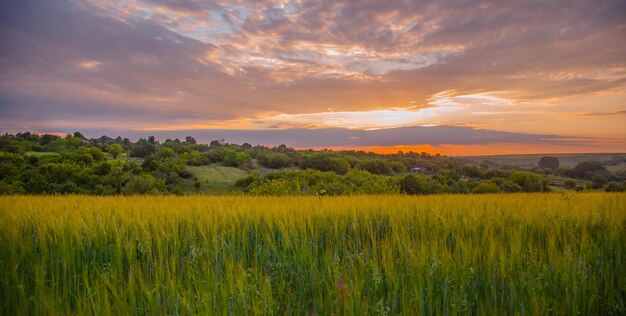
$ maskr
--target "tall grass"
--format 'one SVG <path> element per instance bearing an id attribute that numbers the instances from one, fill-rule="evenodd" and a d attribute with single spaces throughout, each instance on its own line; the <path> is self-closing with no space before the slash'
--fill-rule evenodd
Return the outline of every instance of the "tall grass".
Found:
<path id="1" fill-rule="evenodd" d="M 97 197 L 79 196 L 53 197 L 0 196 L 0 314 L 228 314 L 232 315 L 253 314 L 408 314 L 622 314 L 626 313 L 626 194 L 595 193 L 570 195 L 538 194 L 409 197 L 405 196 L 318 197 Z"/>

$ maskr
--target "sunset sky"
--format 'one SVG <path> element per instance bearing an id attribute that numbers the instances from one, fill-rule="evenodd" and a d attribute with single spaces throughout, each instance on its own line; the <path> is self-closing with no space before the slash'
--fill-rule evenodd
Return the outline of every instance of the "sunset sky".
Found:
<path id="1" fill-rule="evenodd" d="M 554 1 L 261 1 L 144 0 L 0 0 L 0 132 L 32 131 L 61 133 L 79 131 L 92 138 L 103 134 L 134 138 L 155 135 L 160 138 L 194 136 L 203 143 L 220 137 L 232 142 L 274 145 L 283 143 L 296 148 L 364 149 L 387 153 L 411 149 L 455 155 L 586 152 L 626 152 L 626 0 Z"/>

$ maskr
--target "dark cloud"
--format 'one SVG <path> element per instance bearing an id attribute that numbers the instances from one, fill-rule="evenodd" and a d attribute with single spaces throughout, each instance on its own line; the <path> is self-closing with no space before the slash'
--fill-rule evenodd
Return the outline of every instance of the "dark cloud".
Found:
<path id="1" fill-rule="evenodd" d="M 417 145 L 421 144 L 440 145 L 444 144 L 457 145 L 484 145 L 510 143 L 543 145 L 547 144 L 562 145 L 572 145 L 580 141 L 576 138 L 565 138 L 555 135 L 543 135 L 503 132 L 451 126 L 440 126 L 436 127 L 409 127 L 373 130 L 353 130 L 337 128 L 315 129 L 283 129 L 261 130 L 211 130 L 149 131 L 130 131 L 85 129 L 80 131 L 89 137 L 98 137 L 104 134 L 109 135 L 121 135 L 136 139 L 152 135 L 161 140 L 168 138 L 178 138 L 182 139 L 190 135 L 196 137 L 200 142 L 206 143 L 216 139 L 224 139 L 228 142 L 240 144 L 246 142 L 256 145 L 274 145 L 285 144 L 292 147 L 302 148 L 321 147 L 351 147 Z M 55 132 L 69 132 L 72 130 L 59 130 Z"/>
<path id="2" fill-rule="evenodd" d="M 444 90 L 451 95 L 486 92 L 504 92 L 514 101 L 537 101 L 587 94 L 623 93 L 626 89 L 626 3 L 618 0 L 502 1 L 449 0 L 437 1 L 292 1 L 284 3 L 265 1 L 140 0 L 136 1 L 21 0 L 0 2 L 0 121 L 46 125 L 46 119 L 80 123 L 90 122 L 103 127 L 134 124 L 138 127 L 192 124 L 223 119 L 252 118 L 271 113 L 303 114 L 328 111 L 363 111 L 395 107 L 429 107 L 431 98 Z M 611 112 L 619 109 L 598 109 Z"/>
<path id="3" fill-rule="evenodd" d="M 600 112 L 586 113 L 585 116 L 597 116 L 601 117 L 606 116 L 619 116 L 626 115 L 626 110 L 619 110 L 621 111 L 607 112 Z"/>

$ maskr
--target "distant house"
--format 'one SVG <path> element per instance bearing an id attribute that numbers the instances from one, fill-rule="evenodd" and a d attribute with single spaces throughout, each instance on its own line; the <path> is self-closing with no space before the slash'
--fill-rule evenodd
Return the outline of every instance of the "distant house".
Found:
<path id="1" fill-rule="evenodd" d="M 412 166 L 411 165 L 410 171 L 411 173 L 431 174 L 437 171 L 436 170 L 433 166 L 423 163 L 419 163 Z"/>

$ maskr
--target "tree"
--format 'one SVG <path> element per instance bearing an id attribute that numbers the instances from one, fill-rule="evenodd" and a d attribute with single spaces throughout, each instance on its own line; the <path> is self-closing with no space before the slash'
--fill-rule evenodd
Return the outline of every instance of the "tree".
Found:
<path id="1" fill-rule="evenodd" d="M 230 148 L 224 148 L 221 150 L 222 156 L 222 161 L 225 165 L 230 166 L 237 166 L 237 152 L 234 150 Z"/>
<path id="2" fill-rule="evenodd" d="M 599 189 L 603 187 L 607 184 L 608 180 L 606 178 L 602 173 L 598 172 L 597 172 L 593 174 L 591 178 L 593 184 L 593 188 L 595 189 Z"/>
<path id="3" fill-rule="evenodd" d="M 261 179 L 260 174 L 258 170 L 254 170 L 249 174 L 245 177 L 236 180 L 235 185 L 237 187 L 245 189 L 249 188 L 252 184 L 260 182 Z"/>
<path id="4" fill-rule="evenodd" d="M 607 171 L 606 167 L 603 166 L 601 162 L 595 161 L 585 161 L 576 165 L 572 171 L 573 175 L 579 178 L 584 178 L 589 176 L 590 177 L 594 172 L 601 171 Z"/>
<path id="5" fill-rule="evenodd" d="M 501 191 L 509 193 L 517 192 L 521 192 L 522 191 L 522 187 L 518 184 L 508 180 L 506 180 L 499 184 Z"/>
<path id="6" fill-rule="evenodd" d="M 444 186 L 443 186 L 438 182 L 436 180 L 430 179 L 423 175 L 418 175 L 410 174 L 400 179 L 400 192 L 408 194 L 430 194 L 443 193 L 446 191 Z"/>
<path id="7" fill-rule="evenodd" d="M 196 143 L 197 145 L 197 142 L 195 138 L 191 136 L 187 136 L 185 140 L 186 143 L 195 145 Z"/>
<path id="8" fill-rule="evenodd" d="M 49 134 L 46 134 L 42 135 L 40 142 L 41 145 L 45 146 L 49 144 L 53 141 L 61 138 L 58 136 Z"/>
<path id="9" fill-rule="evenodd" d="M 3 180 L 0 180 L 0 195 L 9 194 L 21 194 L 25 193 L 25 191 L 22 185 L 20 182 L 8 183 Z"/>
<path id="10" fill-rule="evenodd" d="M 252 158 L 248 153 L 244 152 L 238 152 L 235 160 L 236 166 L 241 166 L 252 161 Z"/>
<path id="11" fill-rule="evenodd" d="M 208 156 L 198 151 L 194 150 L 191 151 L 182 153 L 180 157 L 186 164 L 196 166 L 205 165 L 209 165 L 210 161 Z"/>
<path id="12" fill-rule="evenodd" d="M 68 134 L 64 140 L 66 145 L 71 148 L 76 148 L 80 147 L 84 145 L 83 140 L 83 139 L 78 137 L 74 137 Z"/>
<path id="13" fill-rule="evenodd" d="M 114 143 L 113 144 L 109 144 L 107 147 L 107 152 L 108 152 L 112 155 L 113 159 L 117 159 L 117 158 L 124 150 L 124 149 L 120 144 Z"/>
<path id="14" fill-rule="evenodd" d="M 558 158 L 553 156 L 543 156 L 538 163 L 538 164 L 540 168 L 556 170 L 560 165 Z"/>
<path id="15" fill-rule="evenodd" d="M 155 152 L 156 150 L 156 146 L 152 143 L 144 138 L 140 138 L 136 143 L 132 145 L 130 156 L 131 154 L 131 157 L 137 157 L 141 158 L 146 157 Z"/>
<path id="16" fill-rule="evenodd" d="M 224 165 L 229 166 L 238 167 L 246 163 L 251 162 L 252 158 L 248 153 L 244 152 L 238 152 L 231 148 L 226 147 L 220 150 L 222 154 L 222 161 Z"/>
<path id="17" fill-rule="evenodd" d="M 269 168 L 276 169 L 281 168 L 288 167 L 291 161 L 288 155 L 281 153 L 269 153 L 265 154 L 262 154 L 257 157 L 257 159 L 260 164 Z"/>
<path id="18" fill-rule="evenodd" d="M 165 186 L 164 182 L 158 179 L 151 175 L 147 174 L 143 174 L 138 176 L 133 176 L 124 186 L 121 191 L 125 195 L 143 194 L 150 193 L 157 193 L 164 190 Z"/>
<path id="19" fill-rule="evenodd" d="M 360 162 L 358 166 L 360 169 L 365 170 L 373 174 L 380 174 L 389 175 L 393 174 L 392 168 L 385 161 L 378 159 L 367 159 Z"/>
<path id="20" fill-rule="evenodd" d="M 533 173 L 522 171 L 516 171 L 511 174 L 510 179 L 512 182 L 516 183 L 526 192 L 540 192 L 545 191 L 546 187 L 539 175 Z"/>
<path id="21" fill-rule="evenodd" d="M 322 171 L 332 171 L 338 174 L 343 175 L 347 173 L 350 169 L 350 165 L 348 161 L 344 158 L 331 153 L 326 153 L 324 152 L 304 157 L 301 163 L 301 167 L 304 169 L 308 168 L 317 170 Z"/>
<path id="22" fill-rule="evenodd" d="M 88 153 L 92 156 L 93 160 L 97 162 L 105 160 L 105 156 L 104 154 L 99 148 L 95 147 L 91 147 L 88 149 Z"/>
<path id="23" fill-rule="evenodd" d="M 616 181 L 610 181 L 605 188 L 605 191 L 608 192 L 623 192 L 625 188 L 624 184 Z"/>

